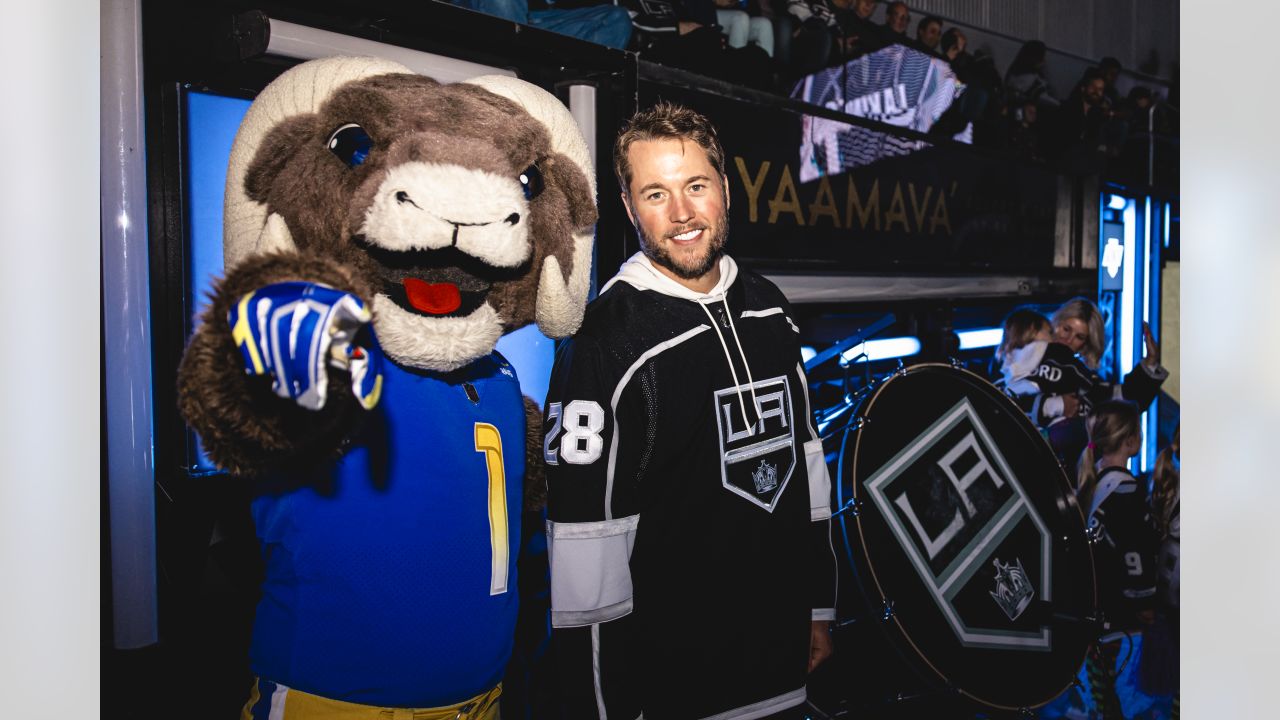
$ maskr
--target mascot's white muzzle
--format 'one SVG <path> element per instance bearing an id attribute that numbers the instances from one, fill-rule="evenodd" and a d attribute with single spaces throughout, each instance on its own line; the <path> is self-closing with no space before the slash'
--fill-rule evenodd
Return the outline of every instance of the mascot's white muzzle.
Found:
<path id="1" fill-rule="evenodd" d="M 368 244 L 392 251 L 430 250 L 453 247 L 492 266 L 515 267 L 528 260 L 532 251 L 528 231 L 529 209 L 523 188 L 517 179 L 455 165 L 420 162 L 409 162 L 394 167 L 381 184 L 359 230 Z"/>

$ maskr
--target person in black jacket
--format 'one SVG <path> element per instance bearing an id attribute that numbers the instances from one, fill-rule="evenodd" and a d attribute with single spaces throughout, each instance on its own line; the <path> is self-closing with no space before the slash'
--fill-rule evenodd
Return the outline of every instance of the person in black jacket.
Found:
<path id="1" fill-rule="evenodd" d="M 1100 310 L 1092 300 L 1084 297 L 1075 297 L 1060 306 L 1051 317 L 1055 341 L 1065 345 L 1080 358 L 1089 370 L 1096 372 L 1101 358 L 1106 349 L 1105 321 Z M 1149 326 L 1143 325 L 1144 352 L 1140 361 L 1125 377 L 1120 392 L 1112 384 L 1113 397 L 1123 397 L 1136 403 L 1140 409 L 1146 409 L 1159 392 L 1159 387 L 1169 374 L 1160 364 L 1160 349 Z M 1049 439 L 1061 456 L 1073 463 L 1088 442 L 1082 421 L 1078 419 L 1072 422 L 1056 423 L 1050 430 Z"/>
<path id="2" fill-rule="evenodd" d="M 547 464 L 552 641 L 568 718 L 802 718 L 808 673 L 833 651 L 829 625 L 835 616 L 835 560 L 830 538 L 830 482 L 819 437 L 812 426 L 798 333 L 791 308 L 777 287 L 726 256 L 728 194 L 723 151 L 708 120 L 687 108 L 661 103 L 629 120 L 615 145 L 615 164 L 625 208 L 637 231 L 642 251 L 629 259 L 589 306 L 581 330 L 557 351 L 546 404 L 544 458 Z"/>
<path id="3" fill-rule="evenodd" d="M 1003 389 L 1045 433 L 1063 465 L 1071 469 L 1088 441 L 1083 423 L 1093 407 L 1109 399 L 1125 398 L 1144 408 L 1157 396 L 1161 384 L 1168 374 L 1159 364 L 1159 349 L 1147 327 L 1145 336 L 1147 353 L 1142 362 L 1117 385 L 1103 380 L 1085 358 L 1096 357 L 1091 347 L 1091 323 L 1101 327 L 1101 317 L 1091 303 L 1078 297 L 1064 305 L 1055 316 L 1060 320 L 1058 332 L 1053 332 L 1051 323 L 1036 311 L 1026 308 L 1016 309 L 1005 318 L 1003 342 L 996 352 L 999 371 L 995 384 Z"/>
<path id="4" fill-rule="evenodd" d="M 1095 408 L 1089 423 L 1090 443 L 1081 455 L 1078 494 L 1081 508 L 1086 511 L 1089 531 L 1093 544 L 1099 603 L 1103 619 L 1103 633 L 1089 662 L 1088 671 L 1095 701 L 1105 718 L 1122 717 L 1115 689 L 1116 660 L 1122 635 L 1149 628 L 1155 619 L 1157 581 L 1156 562 L 1158 539 L 1145 491 L 1128 469 L 1128 461 L 1141 450 L 1140 412 L 1135 405 L 1124 401 L 1109 401 Z"/>

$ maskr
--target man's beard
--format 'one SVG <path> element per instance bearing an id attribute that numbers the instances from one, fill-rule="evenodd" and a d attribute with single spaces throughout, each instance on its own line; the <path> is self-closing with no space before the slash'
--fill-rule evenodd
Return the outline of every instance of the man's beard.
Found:
<path id="1" fill-rule="evenodd" d="M 668 250 L 669 244 L 665 246 L 654 242 L 642 227 L 637 227 L 642 251 L 652 262 L 671 271 L 678 277 L 687 280 L 695 280 L 704 276 L 712 269 L 723 255 L 728 233 L 728 219 L 726 211 L 721 216 L 716 224 L 715 232 L 709 237 L 706 256 L 701 262 L 694 266 L 680 265 Z M 680 234 L 688 229 L 671 234 Z M 708 232 L 711 228 L 705 228 L 703 232 Z"/>

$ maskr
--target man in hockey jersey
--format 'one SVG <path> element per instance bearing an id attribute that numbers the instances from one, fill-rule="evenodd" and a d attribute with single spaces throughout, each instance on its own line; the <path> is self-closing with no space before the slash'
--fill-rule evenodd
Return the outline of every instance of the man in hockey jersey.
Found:
<path id="1" fill-rule="evenodd" d="M 568 718 L 750 718 L 802 716 L 807 672 L 831 654 L 830 620 L 834 619 L 835 560 L 830 541 L 830 486 L 820 441 L 811 424 L 798 338 L 787 301 L 775 286 L 726 257 L 728 195 L 723 153 L 710 122 L 686 108 L 662 103 L 631 118 L 616 141 L 614 157 L 624 205 L 640 237 L 642 251 L 629 259 L 588 308 L 583 327 L 557 354 L 545 411 L 553 639 Z"/>

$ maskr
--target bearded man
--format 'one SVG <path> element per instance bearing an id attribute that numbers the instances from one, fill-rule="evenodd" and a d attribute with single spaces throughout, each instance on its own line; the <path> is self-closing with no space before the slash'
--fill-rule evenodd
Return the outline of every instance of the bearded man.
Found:
<path id="1" fill-rule="evenodd" d="M 819 438 L 812 426 L 798 333 L 789 304 L 776 286 L 726 256 L 728 194 L 723 150 L 707 118 L 680 106 L 661 103 L 626 122 L 615 144 L 614 159 L 623 204 L 638 234 L 642 251 L 627 260 L 588 308 L 582 329 L 558 350 L 544 416 L 553 642 L 566 718 L 803 718 L 807 674 L 831 653 L 830 621 L 834 619 L 836 564 L 830 541 L 830 483 Z"/>

